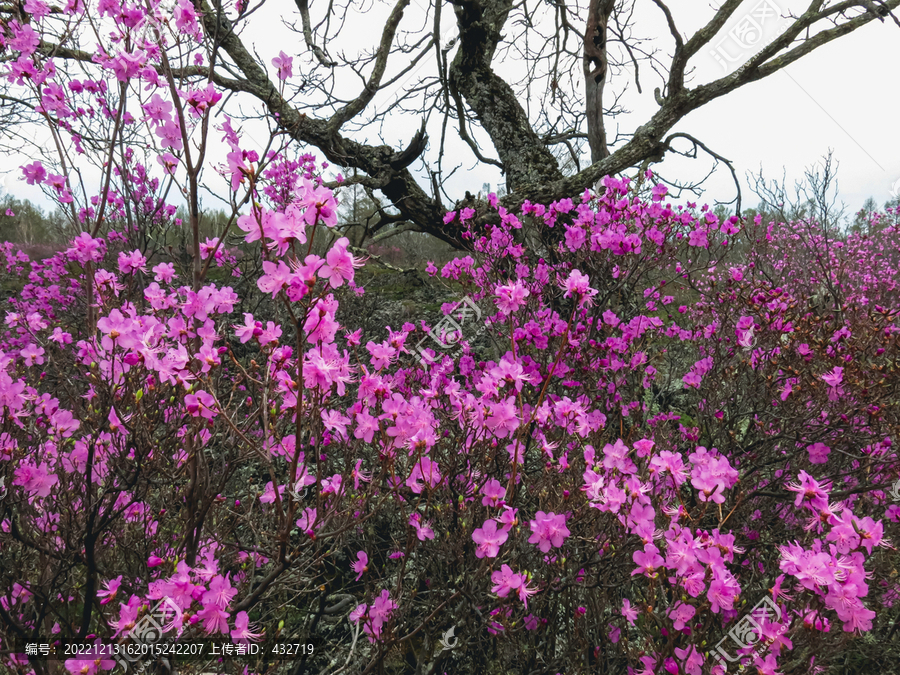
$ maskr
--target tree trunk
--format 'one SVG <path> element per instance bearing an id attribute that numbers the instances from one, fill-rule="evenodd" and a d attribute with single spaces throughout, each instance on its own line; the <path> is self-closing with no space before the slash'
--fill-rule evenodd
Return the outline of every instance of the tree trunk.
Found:
<path id="1" fill-rule="evenodd" d="M 615 0 L 591 0 L 584 37 L 583 68 L 585 83 L 585 99 L 589 146 L 591 151 L 591 162 L 596 163 L 609 155 L 603 118 L 602 96 L 608 69 L 607 48 L 607 30 L 609 18 L 613 10 Z"/>

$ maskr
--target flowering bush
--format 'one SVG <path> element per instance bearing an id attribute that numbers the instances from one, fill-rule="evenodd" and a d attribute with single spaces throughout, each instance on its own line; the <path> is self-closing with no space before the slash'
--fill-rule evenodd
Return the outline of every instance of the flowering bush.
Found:
<path id="1" fill-rule="evenodd" d="M 98 14 L 117 20 L 116 48 L 96 54 L 104 78 L 75 81 L 42 52 L 30 22 L 5 26 L 6 47 L 20 54 L 5 74 L 40 97 L 47 125 L 60 139 L 60 166 L 85 149 L 77 126 L 91 117 L 75 97 L 91 95 L 107 124 L 109 160 L 101 193 L 79 204 L 68 176 L 35 160 L 21 169 L 26 182 L 41 184 L 69 208 L 79 231 L 65 250 L 38 262 L 6 243 L 2 271 L 28 281 L 7 310 L 0 354 L 0 592 L 0 635 L 10 671 L 47 673 L 55 667 L 25 643 L 135 644 L 145 618 L 166 610 L 156 638 L 266 643 L 265 655 L 196 660 L 178 667 L 269 672 L 288 666 L 274 639 L 309 645 L 289 666 L 295 672 L 723 673 L 740 663 L 766 674 L 820 672 L 868 668 L 889 652 L 864 638 L 893 636 L 899 507 L 888 490 L 898 481 L 898 231 L 893 211 L 875 236 L 836 237 L 813 224 L 720 220 L 706 208 L 668 204 L 663 185 L 646 194 L 627 179 L 606 178 L 598 192 L 510 213 L 491 196 L 492 213 L 448 212 L 468 228 L 471 254 L 427 270 L 459 294 L 438 327 L 423 320 L 365 337 L 340 311 L 341 300 L 365 291 L 356 282 L 363 263 L 336 229 L 336 200 L 309 156 L 250 148 L 226 115 L 216 129 L 229 152 L 220 170 L 230 187 L 233 218 L 221 233 L 200 243 L 197 185 L 213 109 L 221 100 L 213 83 L 191 88 L 175 76 L 163 35 L 197 49 L 195 5 L 180 1 L 173 13 L 102 2 Z M 139 120 L 160 144 L 146 162 L 116 139 Z M 94 658 L 58 655 L 68 672 L 92 674 L 124 665 L 106 652 Z M 180 225 L 166 198 L 168 179 L 184 183 L 191 221 Z M 525 245 L 525 228 L 559 228 L 559 244 L 538 254 Z M 476 352 L 459 308 L 478 314 L 491 346 Z M 39 0 L 25 3 L 39 29 L 51 10 Z M 273 63 L 280 81 L 292 77 L 291 58 L 282 52 Z M 181 227 L 192 241 L 180 253 L 165 243 Z M 139 119 L 127 113 L 128 96 L 144 96 Z M 209 281 L 213 263 L 227 281 Z"/>
<path id="2" fill-rule="evenodd" d="M 884 492 L 897 478 L 892 438 L 897 422 L 893 394 L 897 338 L 895 281 L 881 276 L 859 289 L 870 269 L 833 263 L 829 283 L 846 293 L 840 304 L 818 314 L 803 303 L 811 277 L 770 262 L 787 259 L 759 249 L 795 246 L 791 228 L 696 217 L 690 211 L 629 196 L 627 183 L 609 179 L 602 195 L 585 194 L 582 204 L 525 205 L 528 218 L 570 218 L 566 239 L 582 241 L 558 264 L 533 259 L 514 238 L 521 221 L 500 209 L 501 224 L 471 230 L 478 258 L 457 258 L 440 273 L 493 311 L 486 319 L 503 355 L 478 362 L 466 345 L 457 359 L 430 351 L 417 362 L 410 346 L 429 326 L 407 324 L 379 343 L 340 329 L 336 293 L 348 288 L 360 264 L 339 237 L 324 258 L 294 252 L 334 214 L 331 193 L 299 180 L 295 199 L 278 211 L 261 205 L 239 221 L 247 239 L 264 238 L 259 289 L 287 303 L 294 326 L 231 315 L 239 299 L 228 286 L 182 287 L 168 262 L 148 270 L 144 256 L 83 232 L 66 251 L 38 264 L 6 246 L 7 272 L 30 278 L 6 319 L 3 365 L 3 470 L 8 484 L 2 523 L 8 641 L 30 635 L 121 640 L 154 603 L 169 597 L 182 612 L 168 628 L 186 640 L 208 635 L 243 638 L 279 633 L 331 641 L 332 659 L 370 669 L 408 648 L 416 661 L 499 659 L 510 649 L 545 667 L 584 670 L 625 663 L 636 672 L 718 672 L 741 652 L 739 643 L 711 649 L 759 598 L 771 597 L 780 617 L 761 627 L 778 638 L 751 659 L 762 672 L 774 672 L 801 657 L 810 668 L 846 650 L 846 637 L 873 630 L 876 605 L 889 606 L 895 592 L 886 536 L 900 512 Z M 98 317 L 95 329 L 80 322 L 88 265 L 93 265 Z M 740 275 L 720 265 L 741 233 L 754 241 Z M 896 246 L 896 230 L 887 227 L 876 240 L 846 241 L 847 253 Z M 442 652 L 430 635 L 453 624 L 464 648 Z M 358 645 L 349 627 L 320 624 L 339 611 L 366 634 L 369 646 Z M 689 231 L 704 230 L 706 246 L 691 246 Z M 156 279 L 142 287 L 128 279 L 154 274 Z M 660 391 L 679 397 L 663 410 Z M 13 656 L 9 667 L 34 667 Z M 88 670 L 112 668 L 102 659 Z"/>

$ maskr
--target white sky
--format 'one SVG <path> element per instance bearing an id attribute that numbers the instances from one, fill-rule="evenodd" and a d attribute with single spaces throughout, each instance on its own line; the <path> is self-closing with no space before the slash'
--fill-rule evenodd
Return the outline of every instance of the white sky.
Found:
<path id="1" fill-rule="evenodd" d="M 880 205 L 892 197 L 892 188 L 900 195 L 900 130 L 897 113 L 900 97 L 895 78 L 900 66 L 900 28 L 891 22 L 876 22 L 819 49 L 774 76 L 746 86 L 690 114 L 672 130 L 691 133 L 715 151 L 733 161 L 744 186 L 743 207 L 755 206 L 759 199 L 750 191 L 746 173 L 762 169 L 767 177 L 780 179 L 785 171 L 788 187 L 831 148 L 839 165 L 839 196 L 851 216 L 870 195 Z M 762 24 L 762 39 L 747 39 L 753 46 L 743 51 L 728 31 L 757 10 L 762 0 L 748 0 L 710 45 L 689 62 L 696 69 L 688 86 L 707 82 L 726 73 L 719 61 L 723 54 L 749 57 L 777 33 L 774 19 Z M 498 169 L 477 164 L 469 148 L 456 137 L 452 120 L 448 127 L 449 167 L 460 163 L 462 167 L 446 186 L 452 197 L 459 197 L 466 190 L 476 193 L 487 182 L 495 189 L 501 180 Z M 243 38 L 262 55 L 272 75 L 271 58 L 289 45 L 306 50 L 297 36 L 284 31 L 284 39 L 272 39 L 279 26 L 277 12 L 283 5 L 269 4 L 251 23 Z M 613 139 L 616 123 L 627 133 L 643 123 L 658 109 L 652 91 L 661 81 L 642 68 L 643 95 L 638 95 L 632 81 L 623 103 L 632 113 L 616 118 L 607 134 Z M 385 4 L 364 15 L 351 17 L 338 41 L 328 46 L 332 53 L 374 43 L 379 33 L 371 29 L 390 8 Z M 640 35 L 660 35 L 656 44 L 665 63 L 673 43 L 659 10 L 649 1 L 638 0 L 637 24 Z M 377 143 L 379 134 L 395 149 L 406 145 L 420 120 L 398 114 L 380 129 L 370 128 L 351 136 Z M 672 0 L 669 4 L 681 33 L 690 35 L 713 15 L 712 6 L 701 0 Z M 18 179 L 17 167 L 32 158 L 0 158 L 0 172 L 8 172 L 2 182 L 7 192 L 47 205 L 41 193 Z M 660 168 L 667 177 L 686 181 L 704 176 L 712 162 L 701 155 L 699 160 L 668 159 Z M 732 199 L 734 188 L 728 170 L 722 166 L 706 185 L 708 191 L 700 203 Z M 784 11 L 801 12 L 807 3 L 793 0 L 764 0 Z M 434 117 L 426 158 L 436 158 L 440 129 Z M 402 25 L 411 29 L 422 24 L 414 17 L 424 0 L 414 0 Z M 447 38 L 454 36 L 452 11 L 446 5 L 443 19 Z M 475 134 L 485 155 L 496 156 L 485 133 Z M 309 54 L 294 53 L 294 73 L 300 72 Z M 500 74 L 514 73 L 517 63 L 494 63 Z M 376 98 L 375 104 L 383 106 L 397 94 L 386 91 Z M 264 129 L 246 126 L 249 135 L 263 141 Z M 433 61 L 424 58 L 419 75 L 433 70 Z M 413 84 L 415 73 L 399 82 L 394 89 Z M 313 22 L 323 7 L 312 4 Z M 607 86 L 613 89 L 621 85 L 621 80 L 612 80 Z M 348 95 L 360 85 L 353 80 Z M 206 198 L 208 207 L 219 206 Z"/>

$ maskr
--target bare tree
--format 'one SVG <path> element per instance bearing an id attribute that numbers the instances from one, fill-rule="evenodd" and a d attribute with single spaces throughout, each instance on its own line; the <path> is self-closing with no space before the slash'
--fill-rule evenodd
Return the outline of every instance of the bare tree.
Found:
<path id="1" fill-rule="evenodd" d="M 174 74 L 182 83 L 208 79 L 256 107 L 294 141 L 315 148 L 331 162 L 357 174 L 353 180 L 384 201 L 381 217 L 367 228 L 368 237 L 399 222 L 465 249 L 460 222 L 444 223 L 443 215 L 460 203 L 447 194 L 444 183 L 464 162 L 448 168 L 448 134 L 456 133 L 473 153 L 468 161 L 500 167 L 508 190 L 500 203 L 514 211 L 526 200 L 545 202 L 578 195 L 605 175 L 651 166 L 672 152 L 690 156 L 706 153 L 718 163 L 731 164 L 696 137 L 671 131 L 687 114 L 750 83 L 769 77 L 819 48 L 875 21 L 900 23 L 894 13 L 900 0 L 810 0 L 801 14 L 783 14 L 778 34 L 733 71 L 709 82 L 695 84 L 691 76 L 699 58 L 704 58 L 731 21 L 742 20 L 763 3 L 758 0 L 728 0 L 707 10 L 705 25 L 688 35 L 665 0 L 653 0 L 641 10 L 659 12 L 669 31 L 665 46 L 655 46 L 660 39 L 642 36 L 634 0 L 425 0 L 395 0 L 392 5 L 336 0 L 314 8 L 307 0 L 296 0 L 294 9 L 278 8 L 286 25 L 297 33 L 298 42 L 285 51 L 307 55 L 301 73 L 281 87 L 245 35 L 265 2 L 236 9 L 217 0 L 194 0 L 214 64 L 189 67 Z M 661 86 L 654 88 L 658 111 L 629 133 L 609 134 L 609 121 L 622 112 L 621 96 L 633 84 L 640 93 L 648 70 Z M 373 43 L 342 53 L 335 49 L 347 21 L 362 11 L 384 14 Z M 401 149 L 369 140 L 392 115 L 415 114 L 423 123 Z M 46 41 L 40 47 L 45 55 L 91 62 L 73 32 L 65 32 L 57 45 Z M 12 16 L 22 12 L 16 3 L 0 5 L 0 13 Z M 591 155 L 583 162 L 575 146 L 586 141 Z M 559 160 L 572 157 L 577 171 L 565 171 Z M 466 205 L 486 205 L 471 197 Z M 360 42 L 355 34 L 349 48 Z"/>

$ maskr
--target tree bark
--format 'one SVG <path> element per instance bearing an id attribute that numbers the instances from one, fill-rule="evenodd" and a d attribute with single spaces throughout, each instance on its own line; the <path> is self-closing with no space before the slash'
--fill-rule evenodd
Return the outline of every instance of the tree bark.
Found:
<path id="1" fill-rule="evenodd" d="M 512 192 L 527 184 L 558 180 L 563 177 L 556 160 L 533 129 L 526 113 L 509 84 L 497 75 L 490 66 L 498 43 L 502 37 L 500 31 L 507 19 L 513 4 L 512 0 L 452 0 L 460 33 L 460 46 L 449 70 L 449 85 L 452 91 L 461 93 L 490 137 L 506 174 L 508 191 Z"/>
<path id="2" fill-rule="evenodd" d="M 591 162 L 595 163 L 609 156 L 602 108 L 603 92 L 608 69 L 607 46 L 607 32 L 608 22 L 614 8 L 615 0 L 591 0 L 584 37 L 583 68 L 585 83 L 585 109 L 586 113 L 588 141 L 591 152 Z"/>

